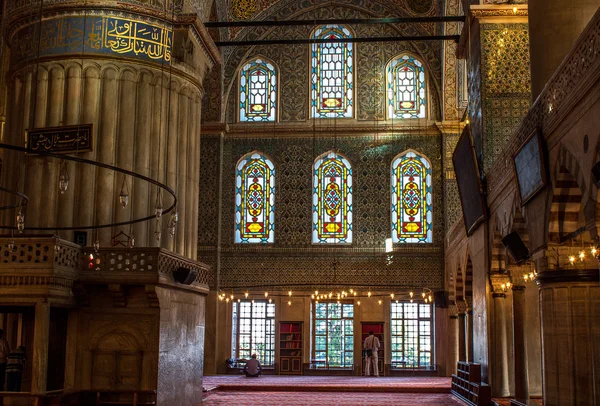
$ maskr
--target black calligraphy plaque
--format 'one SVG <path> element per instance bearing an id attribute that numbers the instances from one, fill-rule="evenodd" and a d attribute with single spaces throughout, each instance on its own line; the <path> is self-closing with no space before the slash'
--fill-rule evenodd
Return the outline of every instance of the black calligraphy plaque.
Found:
<path id="1" fill-rule="evenodd" d="M 519 192 L 521 200 L 521 205 L 525 205 L 530 200 L 546 186 L 546 170 L 542 145 L 540 129 L 536 129 L 532 133 L 513 156 L 514 168 Z"/>
<path id="2" fill-rule="evenodd" d="M 470 235 L 486 217 L 486 206 L 482 191 L 482 187 L 469 126 L 466 126 L 458 142 L 452 157 L 455 170 L 465 226 L 468 235 Z"/>
<path id="3" fill-rule="evenodd" d="M 30 153 L 43 152 L 63 153 L 84 152 L 92 151 L 93 144 L 92 139 L 93 132 L 92 124 L 81 124 L 83 125 L 52 127 L 45 128 L 26 130 L 26 147 Z"/>

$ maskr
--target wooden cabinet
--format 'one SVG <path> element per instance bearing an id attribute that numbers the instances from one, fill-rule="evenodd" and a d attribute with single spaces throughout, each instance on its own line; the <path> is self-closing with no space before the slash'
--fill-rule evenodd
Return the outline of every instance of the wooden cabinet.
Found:
<path id="1" fill-rule="evenodd" d="M 491 401 L 491 388 L 486 384 L 481 382 L 481 365 L 472 363 L 463 362 L 459 362 L 457 366 L 457 374 L 452 374 L 452 382 L 451 389 L 452 393 L 460 397 L 469 405 L 489 405 Z"/>
<path id="2" fill-rule="evenodd" d="M 385 337 L 384 331 L 385 322 L 361 322 L 361 348 L 363 349 L 362 354 L 362 362 L 363 370 L 362 368 L 363 375 L 366 370 L 366 361 L 365 356 L 364 345 L 365 339 L 369 336 L 369 332 L 373 331 L 375 336 L 380 340 L 380 346 L 378 352 L 378 363 L 379 375 L 382 376 L 385 374 L 384 366 L 385 362 L 385 343 L 384 345 Z"/>
<path id="3" fill-rule="evenodd" d="M 303 322 L 280 322 L 279 329 L 279 374 L 302 375 L 303 330 Z"/>

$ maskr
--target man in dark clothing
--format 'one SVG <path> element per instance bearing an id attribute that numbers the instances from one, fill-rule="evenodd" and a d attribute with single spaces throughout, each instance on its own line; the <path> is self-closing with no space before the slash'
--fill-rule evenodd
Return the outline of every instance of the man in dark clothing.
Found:
<path id="1" fill-rule="evenodd" d="M 24 346 L 20 346 L 14 351 L 10 352 L 8 356 L 8 360 L 6 368 L 7 386 L 7 391 L 20 392 L 21 388 L 22 375 L 25 361 L 26 361 L 26 355 Z"/>

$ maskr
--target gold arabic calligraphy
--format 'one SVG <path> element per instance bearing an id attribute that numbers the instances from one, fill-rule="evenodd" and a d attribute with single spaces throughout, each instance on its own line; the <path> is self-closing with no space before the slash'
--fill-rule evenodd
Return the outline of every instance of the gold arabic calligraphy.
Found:
<path id="1" fill-rule="evenodd" d="M 164 58 L 165 61 L 170 61 L 171 57 L 171 51 L 170 46 L 171 39 L 168 30 L 158 27 L 134 21 L 114 18 L 110 18 L 107 22 L 105 34 L 104 38 L 106 46 L 115 52 L 121 54 L 133 52 L 136 55 L 143 54 L 152 59 L 159 59 Z"/>

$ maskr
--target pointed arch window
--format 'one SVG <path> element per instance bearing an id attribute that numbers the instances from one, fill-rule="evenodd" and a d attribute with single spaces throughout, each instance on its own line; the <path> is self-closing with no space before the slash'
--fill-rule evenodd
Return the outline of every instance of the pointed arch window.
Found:
<path id="1" fill-rule="evenodd" d="M 271 122 L 276 121 L 278 75 L 274 64 L 262 58 L 256 58 L 247 62 L 242 68 L 240 72 L 239 85 L 239 118 L 240 122 Z"/>
<path id="2" fill-rule="evenodd" d="M 311 45 L 311 74 L 312 86 L 311 93 L 313 118 L 353 118 L 353 79 L 354 65 L 353 61 L 354 49 L 352 43 L 328 42 Z M 314 30 L 312 39 L 326 39 L 330 40 L 352 38 L 352 34 L 347 27 L 339 25 L 323 25 Z"/>
<path id="3" fill-rule="evenodd" d="M 255 151 L 241 158 L 236 167 L 235 204 L 235 243 L 274 243 L 274 212 L 275 190 L 275 173 L 274 166 L 271 160 L 261 153 Z"/>
<path id="4" fill-rule="evenodd" d="M 392 162 L 392 182 L 391 186 L 392 196 L 391 206 L 392 222 L 392 241 L 398 243 L 432 243 L 433 214 L 432 199 L 432 170 L 431 163 L 428 158 L 414 151 L 406 151 L 395 158 Z"/>
<path id="5" fill-rule="evenodd" d="M 409 55 L 400 55 L 390 61 L 387 66 L 386 73 L 387 107 L 387 114 L 388 118 L 426 118 L 426 89 L 425 70 L 421 61 Z"/>
<path id="6" fill-rule="evenodd" d="M 322 155 L 315 160 L 313 176 L 313 243 L 352 243 L 352 170 L 351 165 L 347 158 L 338 153 L 331 151 Z"/>

